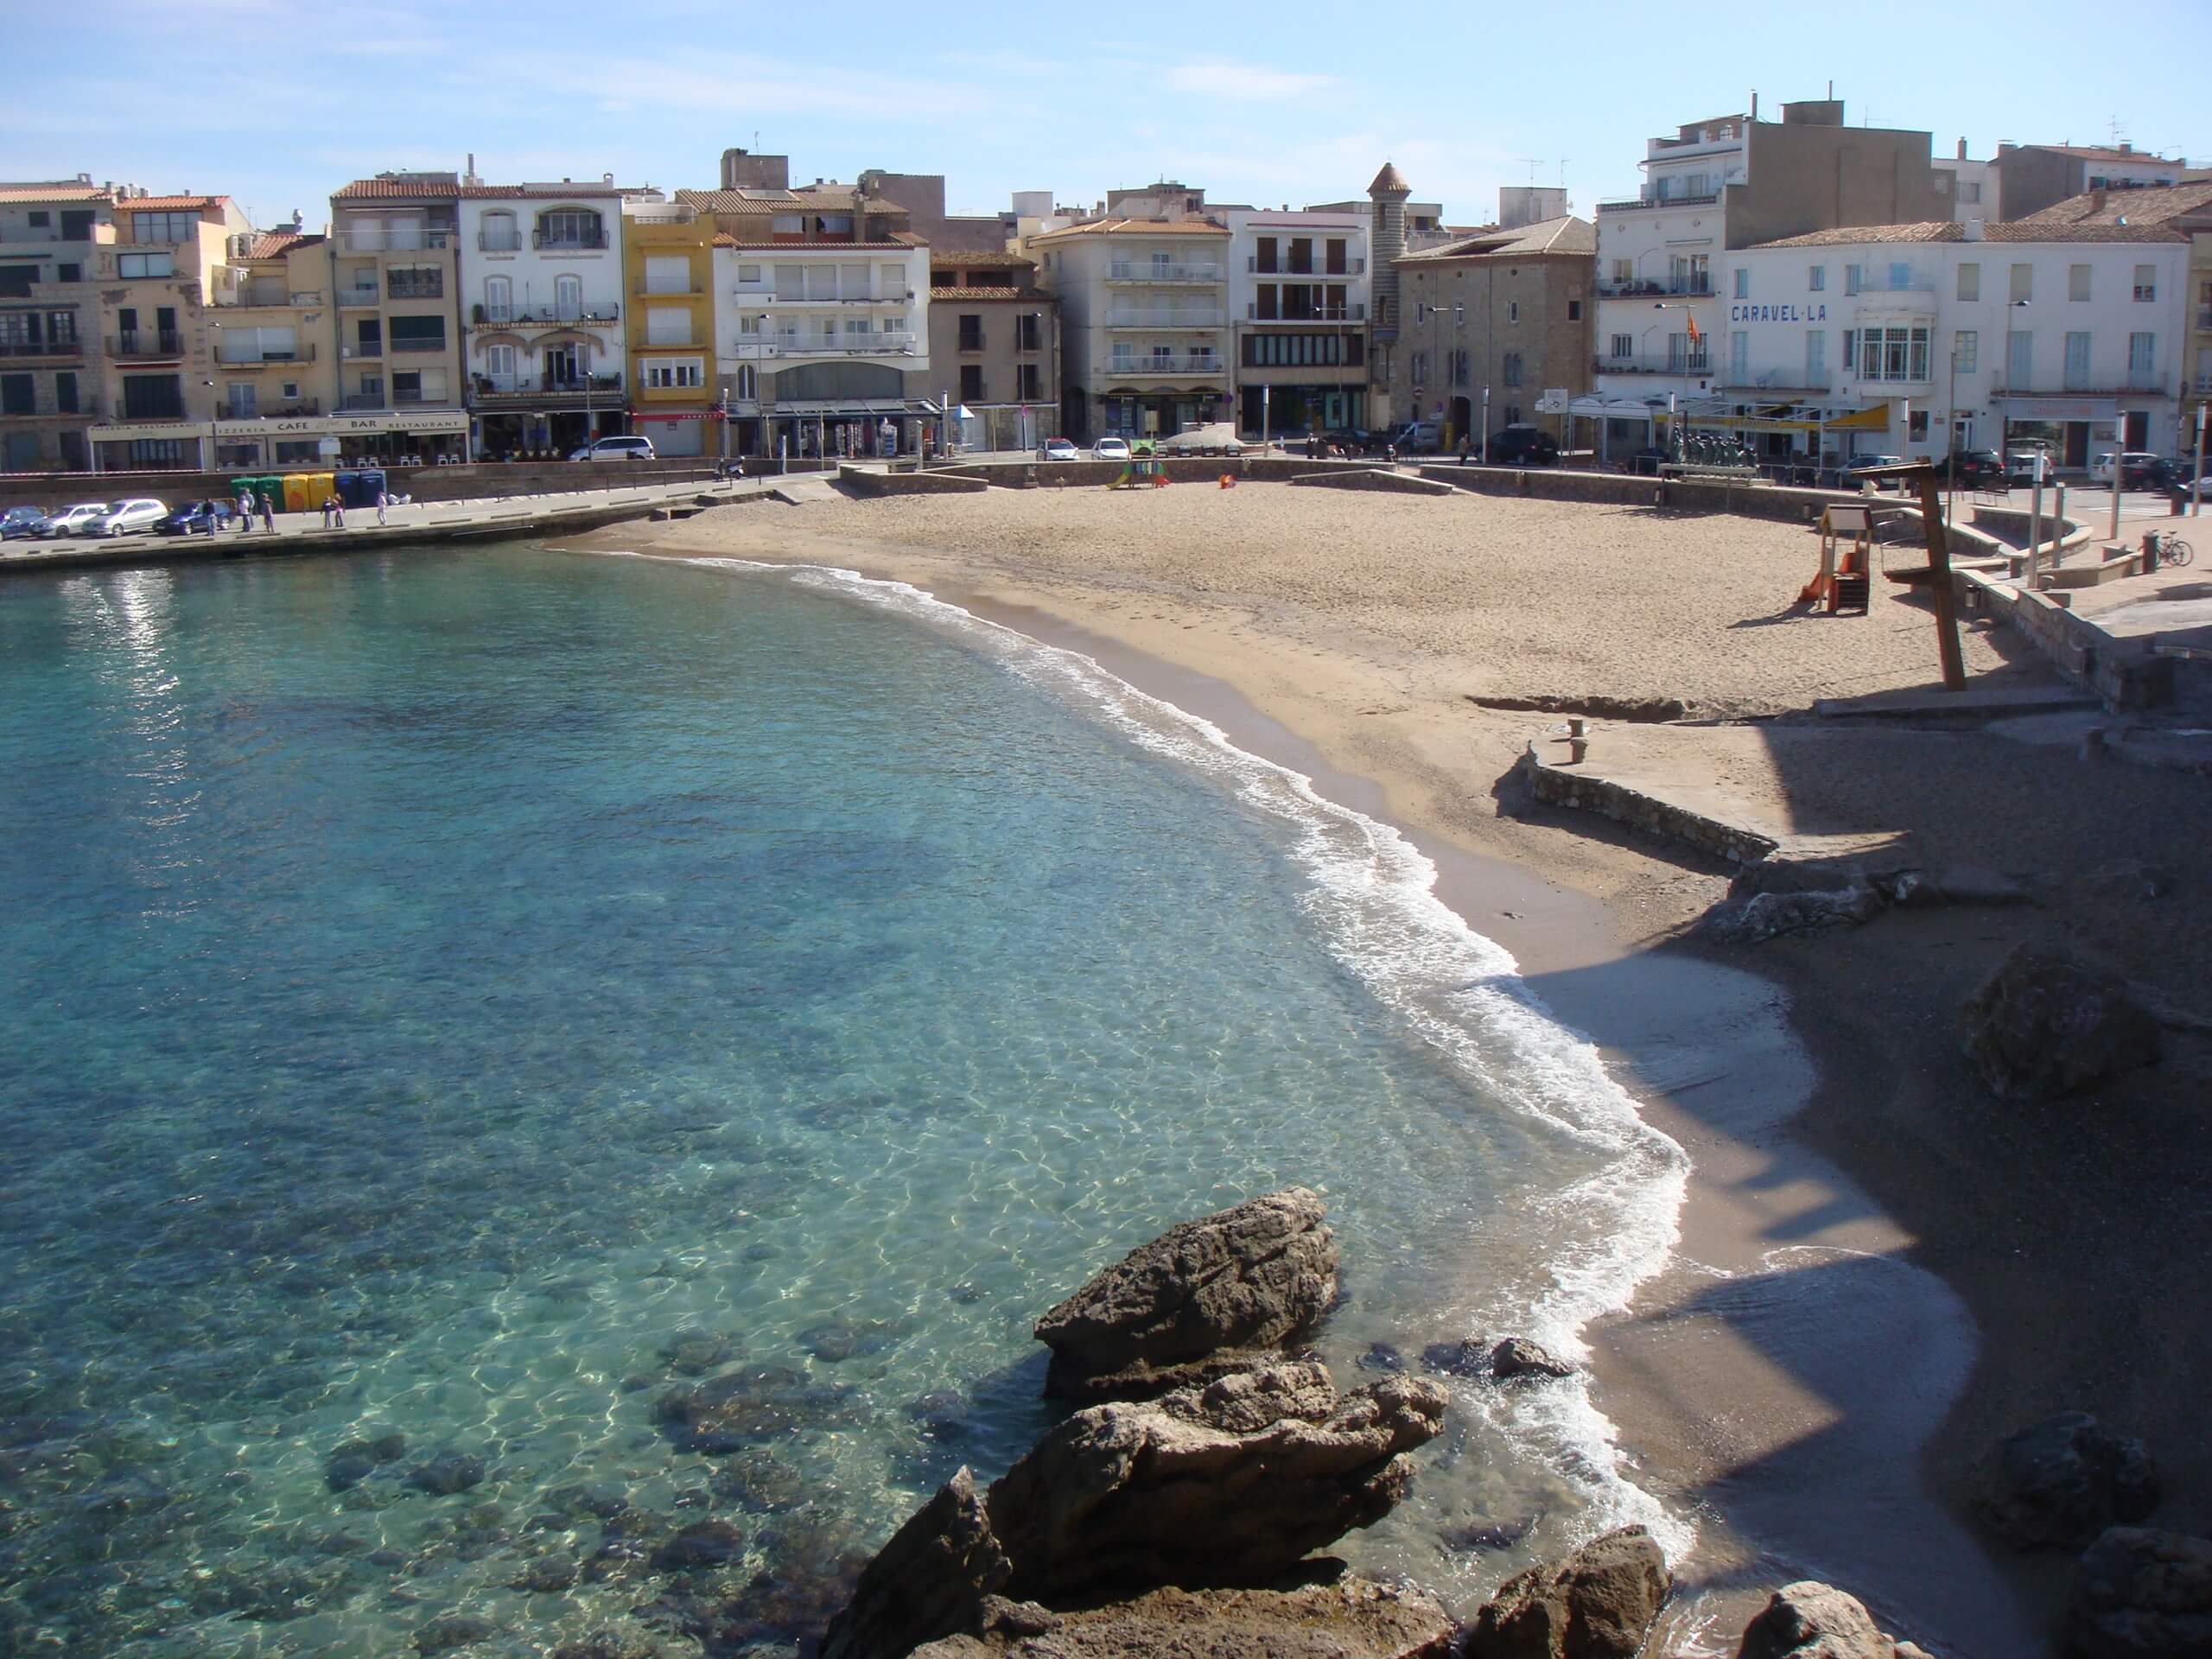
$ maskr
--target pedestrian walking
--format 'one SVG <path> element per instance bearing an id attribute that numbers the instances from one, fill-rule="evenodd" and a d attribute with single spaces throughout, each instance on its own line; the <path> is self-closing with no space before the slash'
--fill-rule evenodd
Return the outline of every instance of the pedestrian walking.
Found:
<path id="1" fill-rule="evenodd" d="M 260 512 L 265 531 L 274 534 L 274 505 L 271 495 L 264 491 L 259 497 Z"/>
<path id="2" fill-rule="evenodd" d="M 386 491 L 380 489 L 378 493 L 375 503 L 378 524 L 382 525 L 386 523 L 386 511 L 390 502 L 390 496 Z"/>
<path id="3" fill-rule="evenodd" d="M 253 511 L 253 500 L 251 492 L 240 487 L 233 504 L 239 531 L 243 533 L 249 533 L 251 527 Z"/>
<path id="4" fill-rule="evenodd" d="M 336 505 L 335 497 L 327 495 L 321 507 L 322 528 L 327 531 L 332 527 L 332 517 Z"/>
<path id="5" fill-rule="evenodd" d="M 218 529 L 218 508 L 215 501 L 208 499 L 200 504 L 205 520 L 204 527 L 206 534 L 212 537 L 216 535 Z"/>

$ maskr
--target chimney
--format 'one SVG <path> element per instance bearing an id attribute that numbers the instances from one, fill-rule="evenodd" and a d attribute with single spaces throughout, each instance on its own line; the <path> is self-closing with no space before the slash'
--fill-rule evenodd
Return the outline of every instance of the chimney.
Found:
<path id="1" fill-rule="evenodd" d="M 611 171 L 602 174 L 602 184 L 612 187 L 614 175 Z"/>
<path id="2" fill-rule="evenodd" d="M 1758 119 L 1758 95 L 1756 89 L 1752 89 L 1751 94 L 1749 119 L 1755 122 Z"/>
<path id="3" fill-rule="evenodd" d="M 1967 141 L 1962 137 L 1957 141 L 1956 152 L 1956 159 L 1962 162 L 1968 159 Z"/>
<path id="4" fill-rule="evenodd" d="M 1964 239 L 1968 242 L 1979 242 L 1983 240 L 1985 220 L 1979 219 L 1971 219 L 1963 222 Z"/>
<path id="5" fill-rule="evenodd" d="M 2124 155 L 2132 154 L 2132 141 L 2121 141 L 2117 147 L 2120 152 Z"/>
<path id="6" fill-rule="evenodd" d="M 2107 193 L 2105 188 L 2098 188 L 2091 192 L 2094 212 L 2101 212 L 2106 205 Z"/>

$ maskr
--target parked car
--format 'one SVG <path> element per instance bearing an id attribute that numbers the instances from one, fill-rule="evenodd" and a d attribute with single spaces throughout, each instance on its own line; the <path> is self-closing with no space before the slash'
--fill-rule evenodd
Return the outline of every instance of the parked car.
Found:
<path id="1" fill-rule="evenodd" d="M 1092 457 L 1096 460 L 1128 461 L 1132 455 L 1130 446 L 1125 439 L 1116 436 L 1105 436 L 1096 441 L 1092 447 Z"/>
<path id="2" fill-rule="evenodd" d="M 129 499 L 115 504 L 84 533 L 98 537 L 115 537 L 141 530 L 149 530 L 161 523 L 170 512 L 166 504 L 156 499 Z"/>
<path id="3" fill-rule="evenodd" d="M 2184 491 L 2199 488 L 2204 493 L 2212 493 L 2212 462 L 2208 462 L 2202 478 L 2197 474 L 2197 464 L 2192 456 L 2163 459 L 2153 471 L 2146 487 L 2164 492 Z"/>
<path id="4" fill-rule="evenodd" d="M 1860 475 L 1871 469 L 1904 464 L 1904 457 L 1892 454 L 1854 456 L 1844 463 L 1838 474 L 1839 486 L 1845 489 L 1858 489 L 1871 482 L 1878 491 L 1886 486 L 1881 479 L 1868 480 Z"/>
<path id="5" fill-rule="evenodd" d="M 1395 447 L 1400 454 L 1434 454 L 1438 449 L 1440 442 L 1440 430 L 1433 422 L 1414 421 L 1402 423 L 1385 435 L 1385 442 Z"/>
<path id="6" fill-rule="evenodd" d="M 588 446 L 574 450 L 568 458 L 571 462 L 617 460 L 651 460 L 658 458 L 651 440 L 642 435 L 603 436 Z"/>
<path id="7" fill-rule="evenodd" d="M 1948 480 L 1970 486 L 1992 485 L 2003 487 L 2007 472 L 2004 458 L 1991 449 L 1970 449 L 1955 452 L 1937 464 L 1938 476 Z"/>
<path id="8" fill-rule="evenodd" d="M 2120 487 L 2124 489 L 2148 488 L 2162 460 L 2157 454 L 2144 452 L 2106 452 L 2092 457 L 2090 474 L 2092 482 L 2112 485 L 2116 459 L 2120 474 Z"/>
<path id="9" fill-rule="evenodd" d="M 2007 487 L 2032 488 L 2038 458 L 2046 461 L 2045 478 L 2049 482 L 2056 462 L 2050 460 L 2048 450 L 2037 445 L 2008 449 L 2004 456 Z"/>
<path id="10" fill-rule="evenodd" d="M 1522 423 L 1505 426 L 1490 436 L 1485 456 L 1491 464 L 1525 467 L 1554 465 L 1558 461 L 1559 448 L 1556 440 L 1549 434 L 1531 424 Z"/>
<path id="11" fill-rule="evenodd" d="M 1243 447 L 1232 425 L 1221 422 L 1185 429 L 1160 441 L 1156 447 L 1159 454 L 1170 455 L 1236 456 L 1242 454 Z"/>
<path id="12" fill-rule="evenodd" d="M 89 502 L 69 505 L 48 519 L 48 532 L 58 537 L 86 534 L 118 504 L 101 502 Z"/>
<path id="13" fill-rule="evenodd" d="M 42 510 L 30 505 L 11 507 L 0 515 L 0 541 L 46 536 L 48 532 L 49 520 Z"/>
<path id="14" fill-rule="evenodd" d="M 1661 467 L 1673 461 L 1670 451 L 1661 446 L 1648 446 L 1639 449 L 1628 458 L 1627 467 L 1634 473 L 1647 475 L 1656 475 Z"/>
<path id="15" fill-rule="evenodd" d="M 230 527 L 234 516 L 234 509 L 231 500 L 222 499 L 188 502 L 169 513 L 153 526 L 156 534 L 166 535 L 186 535 L 219 532 Z"/>
<path id="16" fill-rule="evenodd" d="M 1072 442 L 1063 437 L 1052 437 L 1045 440 L 1039 448 L 1039 457 L 1041 461 L 1074 461 L 1079 459 L 1079 453 Z"/>

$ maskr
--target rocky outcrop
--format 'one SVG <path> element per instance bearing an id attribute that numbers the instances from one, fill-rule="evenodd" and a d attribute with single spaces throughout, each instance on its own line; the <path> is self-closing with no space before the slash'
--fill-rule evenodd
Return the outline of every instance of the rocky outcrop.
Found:
<path id="1" fill-rule="evenodd" d="M 1009 1594 L 1045 1599 L 1094 1586 L 1264 1586 L 1313 1550 L 1381 1518 L 1408 1491 L 1413 1472 L 1407 1453 L 1440 1432 L 1446 1395 L 1429 1382 L 1395 1376 L 1339 1396 L 1321 1365 L 1287 1363 L 1232 1376 L 1147 1403 L 1114 1403 L 1082 1411 L 1049 1433 L 988 1491 L 989 1522 L 1012 1565 Z"/>
<path id="2" fill-rule="evenodd" d="M 1006 1587 L 1012 1570 L 993 1533 L 970 1472 L 963 1468 L 906 1522 L 862 1572 L 850 1602 L 830 1621 L 820 1650 L 821 1659 L 893 1659 L 936 1638 L 980 1628 L 984 1599 Z"/>
<path id="3" fill-rule="evenodd" d="M 1039 1320 L 1034 1335 L 1053 1351 L 1045 1387 L 1050 1395 L 1088 1401 L 1149 1398 L 1265 1362 L 1282 1344 L 1312 1326 L 1335 1299 L 1338 1252 L 1319 1196 L 1302 1187 L 1258 1197 L 1210 1217 L 1178 1225 L 1100 1274 Z"/>
<path id="4" fill-rule="evenodd" d="M 1498 1343 L 1490 1352 L 1490 1369 L 1492 1376 L 1501 1381 L 1523 1377 L 1561 1378 L 1574 1374 L 1575 1366 L 1526 1337 L 1511 1337 Z"/>
<path id="5" fill-rule="evenodd" d="M 1510 1580 L 1479 1611 L 1465 1648 L 1466 1659 L 1635 1659 L 1671 1587 L 1671 1577 L 1659 1547 L 1644 1527 L 1632 1526 L 1600 1535 L 1558 1562 L 1535 1567 Z"/>
<path id="6" fill-rule="evenodd" d="M 1016 1652 L 1024 1659 L 1445 1659 L 1457 1629 L 1444 1608 L 1425 1592 L 1344 1577 L 1325 1583 L 1281 1590 L 1160 1590 L 1100 1608 L 1058 1615 L 1032 1603 L 995 1603 L 986 1612 L 982 1634 L 950 1637 L 918 1649 L 914 1659 L 985 1659 Z"/>
<path id="7" fill-rule="evenodd" d="M 2155 1468 L 2142 1442 L 2110 1433 L 2087 1413 L 2067 1412 L 2013 1434 L 2000 1446 L 1979 1507 L 1994 1530 L 2019 1548 L 2082 1548 L 2111 1526 L 2145 1520 L 2156 1507 L 2159 1493 Z"/>
<path id="8" fill-rule="evenodd" d="M 1768 1605 L 1745 1629 L 1736 1659 L 1894 1659 L 1897 1644 L 1879 1630 L 1860 1601 L 1831 1586 L 1814 1581 L 1799 1581 L 1773 1592 Z"/>
<path id="9" fill-rule="evenodd" d="M 2059 951 L 2024 944 L 2012 951 L 1965 1005 L 1966 1048 L 1993 1090 L 2001 1096 L 2051 1098 L 2157 1062 L 2163 1052 L 2158 1023 L 2119 979 Z"/>
<path id="10" fill-rule="evenodd" d="M 2103 1533 L 2081 1558 L 2066 1616 L 2068 1652 L 2089 1659 L 2212 1659 L 2212 1540 L 2157 1529 L 2117 1527 Z"/>

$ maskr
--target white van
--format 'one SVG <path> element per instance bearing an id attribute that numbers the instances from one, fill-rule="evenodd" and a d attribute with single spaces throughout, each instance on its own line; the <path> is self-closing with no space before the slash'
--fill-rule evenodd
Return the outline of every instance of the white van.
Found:
<path id="1" fill-rule="evenodd" d="M 641 435 L 602 436 L 588 447 L 579 448 L 569 454 L 569 461 L 575 461 L 656 459 L 656 453 L 650 439 Z"/>

